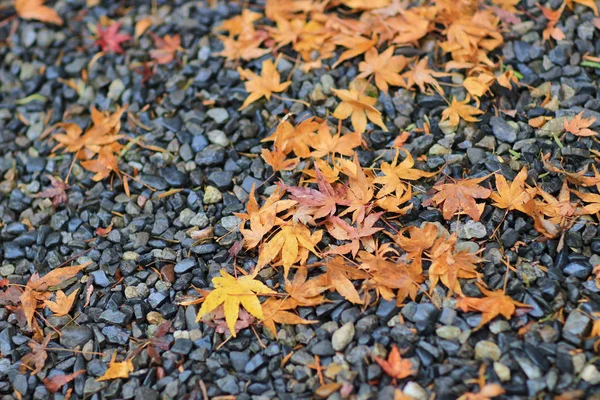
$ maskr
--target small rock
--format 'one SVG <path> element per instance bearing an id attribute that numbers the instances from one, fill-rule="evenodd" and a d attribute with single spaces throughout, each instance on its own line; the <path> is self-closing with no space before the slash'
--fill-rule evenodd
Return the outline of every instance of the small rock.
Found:
<path id="1" fill-rule="evenodd" d="M 61 330 L 60 343 L 63 346 L 70 349 L 73 349 L 79 346 L 83 346 L 87 341 L 91 340 L 93 336 L 92 329 L 87 326 L 83 325 L 78 326 L 72 325 L 68 325 Z"/>
<path id="2" fill-rule="evenodd" d="M 583 370 L 581 374 L 581 378 L 585 381 L 593 385 L 597 385 L 600 384 L 600 373 L 595 365 L 591 364 L 588 364 Z"/>
<path id="3" fill-rule="evenodd" d="M 497 344 L 490 341 L 479 341 L 475 347 L 475 358 L 481 360 L 490 359 L 494 361 L 498 361 L 501 356 L 501 351 Z"/>
<path id="4" fill-rule="evenodd" d="M 206 204 L 214 204 L 219 203 L 222 199 L 222 193 L 216 188 L 212 186 L 206 186 L 205 189 L 203 198 L 203 202 Z"/>
<path id="5" fill-rule="evenodd" d="M 502 118 L 494 116 L 490 120 L 490 124 L 492 127 L 492 132 L 497 139 L 506 142 L 510 143 L 514 143 L 517 139 L 518 129 L 515 128 Z"/>
<path id="6" fill-rule="evenodd" d="M 228 112 L 226 109 L 222 108 L 213 108 L 207 112 L 207 115 L 212 119 L 218 124 L 221 124 L 228 120 L 229 116 Z"/>
<path id="7" fill-rule="evenodd" d="M 476 222 L 469 220 L 464 224 L 459 227 L 458 232 L 458 237 L 461 239 L 470 239 L 475 238 L 479 239 L 484 238 L 487 234 L 485 226 L 480 222 Z"/>
<path id="8" fill-rule="evenodd" d="M 343 351 L 346 347 L 352 340 L 354 338 L 355 332 L 354 324 L 351 322 L 345 324 L 340 328 L 335 331 L 332 336 L 332 346 L 335 351 Z"/>

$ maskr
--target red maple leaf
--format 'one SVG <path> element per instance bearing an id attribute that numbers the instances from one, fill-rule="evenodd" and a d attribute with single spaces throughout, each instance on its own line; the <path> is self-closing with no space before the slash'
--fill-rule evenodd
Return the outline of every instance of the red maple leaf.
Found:
<path id="1" fill-rule="evenodd" d="M 131 39 L 131 35 L 122 34 L 118 33 L 121 23 L 116 22 L 106 28 L 102 28 L 98 23 L 97 30 L 97 34 L 98 38 L 95 43 L 101 47 L 103 52 L 111 51 L 123 55 L 124 51 L 121 47 L 121 43 L 125 42 Z"/>

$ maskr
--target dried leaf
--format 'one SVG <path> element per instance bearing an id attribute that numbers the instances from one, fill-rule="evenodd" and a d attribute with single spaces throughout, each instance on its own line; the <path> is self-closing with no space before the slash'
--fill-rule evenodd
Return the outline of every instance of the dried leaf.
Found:
<path id="1" fill-rule="evenodd" d="M 118 32 L 122 23 L 116 22 L 104 29 L 99 23 L 97 26 L 97 34 L 98 38 L 95 42 L 96 45 L 100 46 L 103 52 L 112 52 L 120 54 L 125 53 L 121 46 L 121 43 L 131 40 L 131 35 L 121 34 Z"/>
<path id="2" fill-rule="evenodd" d="M 468 94 L 464 101 L 457 101 L 456 98 L 453 98 L 451 104 L 447 108 L 443 110 L 442 115 L 441 121 L 449 120 L 450 124 L 454 127 L 457 127 L 461 119 L 467 122 L 476 122 L 480 120 L 474 116 L 483 114 L 484 112 L 475 107 L 468 105 L 470 98 Z"/>
<path id="3" fill-rule="evenodd" d="M 374 356 L 374 360 L 379 364 L 386 374 L 393 378 L 394 386 L 397 379 L 403 379 L 416 373 L 417 371 L 413 369 L 412 363 L 408 360 L 402 358 L 400 352 L 394 343 L 386 361 L 382 358 Z"/>
<path id="4" fill-rule="evenodd" d="M 438 205 L 442 205 L 443 217 L 447 220 L 451 219 L 459 210 L 465 213 L 475 221 L 478 221 L 483 211 L 483 203 L 476 203 L 475 199 L 486 199 L 491 195 L 492 190 L 480 186 L 478 184 L 489 177 L 485 177 L 472 179 L 466 179 L 451 183 L 441 184 L 436 184 L 433 188 L 438 192 L 432 198 L 425 202 L 424 205 L 433 204 Z"/>
<path id="5" fill-rule="evenodd" d="M 598 133 L 588 128 L 597 120 L 593 117 L 587 118 L 583 118 L 583 110 L 573 118 L 569 120 L 565 118 L 563 123 L 565 131 L 570 133 L 576 136 L 583 137 L 596 136 Z"/>
<path id="6" fill-rule="evenodd" d="M 45 305 L 53 312 L 55 316 L 62 316 L 67 315 L 72 307 L 75 300 L 76 300 L 79 289 L 77 289 L 68 296 L 61 290 L 56 292 L 56 298 L 54 302 L 48 300 L 44 300 Z"/>
<path id="7" fill-rule="evenodd" d="M 356 132 L 363 133 L 366 129 L 367 121 L 371 121 L 383 130 L 387 132 L 388 130 L 383 121 L 380 112 L 373 106 L 377 103 L 377 99 L 364 94 L 367 86 L 367 82 L 361 79 L 356 79 L 350 85 L 349 90 L 333 89 L 334 94 L 342 100 L 335 110 L 333 116 L 341 120 L 351 117 L 353 127 Z"/>
<path id="8" fill-rule="evenodd" d="M 176 55 L 177 51 L 181 51 L 185 50 L 181 46 L 181 39 L 179 33 L 174 35 L 166 35 L 162 38 L 155 35 L 152 35 L 156 48 L 151 50 L 150 51 L 150 57 L 158 64 L 167 64 L 174 60 Z"/>
<path id="9" fill-rule="evenodd" d="M 55 210 L 62 204 L 68 205 L 68 195 L 66 194 L 66 190 L 70 189 L 70 186 L 63 181 L 58 177 L 54 177 L 50 175 L 46 175 L 50 182 L 52 187 L 44 190 L 36 195 L 36 197 L 41 198 L 50 198 L 52 202 L 53 209 Z"/>
<path id="10" fill-rule="evenodd" d="M 43 5 L 46 0 L 15 0 L 14 6 L 18 15 L 22 18 L 28 20 L 36 20 L 50 23 L 58 25 L 63 25 L 63 20 L 53 9 L 47 6 Z"/>
<path id="11" fill-rule="evenodd" d="M 291 83 L 290 81 L 286 82 L 280 82 L 280 75 L 276 68 L 279 58 L 274 63 L 269 59 L 263 62 L 261 75 L 257 75 L 251 70 L 238 67 L 238 71 L 242 80 L 246 80 L 245 87 L 249 95 L 244 102 L 242 106 L 238 110 L 243 110 L 252 103 L 263 97 L 269 100 L 273 92 L 283 92 Z"/>
<path id="12" fill-rule="evenodd" d="M 115 362 L 116 358 L 117 352 L 115 351 L 109 363 L 109 367 L 102 376 L 96 379 L 97 382 L 124 378 L 128 378 L 130 373 L 134 371 L 133 363 L 131 359 L 127 359 L 122 362 Z"/>
<path id="13" fill-rule="evenodd" d="M 531 306 L 518 302 L 506 295 L 502 290 L 490 291 L 480 286 L 480 290 L 487 297 L 481 298 L 472 298 L 466 297 L 458 300 L 457 305 L 463 312 L 473 311 L 482 313 L 482 318 L 480 323 L 476 329 L 480 328 L 494 319 L 496 316 L 500 315 L 509 320 L 515 312 L 517 307 L 523 307 L 527 308 Z"/>
<path id="14" fill-rule="evenodd" d="M 392 45 L 379 55 L 375 48 L 369 49 L 365 55 L 365 61 L 359 64 L 360 73 L 356 78 L 366 78 L 372 75 L 374 76 L 376 86 L 382 91 L 387 93 L 389 89 L 389 85 L 396 86 L 405 86 L 406 82 L 400 74 L 408 64 L 410 60 L 402 56 L 393 56 L 394 48 Z"/>
<path id="15" fill-rule="evenodd" d="M 75 378 L 80 375 L 87 371 L 83 369 L 75 372 L 71 374 L 65 374 L 55 375 L 51 377 L 46 377 L 43 381 L 45 388 L 51 393 L 55 393 L 59 391 L 64 385 L 70 382 Z"/>

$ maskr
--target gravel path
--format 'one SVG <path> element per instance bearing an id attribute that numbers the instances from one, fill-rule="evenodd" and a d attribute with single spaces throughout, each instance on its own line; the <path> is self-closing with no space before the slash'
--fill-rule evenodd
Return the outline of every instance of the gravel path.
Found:
<path id="1" fill-rule="evenodd" d="M 486 206 L 480 220 L 445 221 L 439 208 L 422 206 L 435 180 L 419 183 L 411 202 L 413 207 L 398 223 L 410 227 L 432 222 L 458 237 L 463 247 L 482 252 L 481 276 L 490 288 L 503 289 L 507 262 L 511 265 L 505 294 L 527 305 L 508 320 L 500 316 L 478 330 L 482 313 L 461 311 L 444 286 L 431 290 L 427 280 L 415 300 L 407 299 L 402 306 L 383 299 L 368 308 L 353 304 L 335 292 L 326 292 L 327 303 L 297 309 L 299 317 L 319 322 L 311 325 L 277 325 L 276 337 L 258 321 L 247 322 L 233 339 L 222 323 L 195 322 L 200 305 L 181 305 L 198 298 L 222 269 L 250 271 L 257 263 L 256 252 L 236 249 L 242 238 L 239 227 L 252 186 L 261 194 L 272 193 L 280 176 L 287 185 L 298 184 L 300 174 L 285 170 L 277 178 L 259 154 L 272 143 L 261 142 L 290 111 L 297 122 L 309 116 L 328 118 L 339 103 L 332 89 L 346 89 L 359 72 L 360 56 L 331 69 L 335 57 L 307 73 L 294 67 L 294 59 L 283 57 L 276 68 L 293 82 L 283 97 L 310 103 L 310 107 L 290 100 L 260 100 L 239 111 L 247 95 L 237 65 L 258 72 L 267 55 L 248 61 L 228 61 L 216 54 L 224 48 L 214 29 L 243 11 L 240 4 L 218 0 L 212 9 L 201 1 L 112 2 L 61 0 L 48 3 L 66 22 L 61 26 L 17 18 L 11 5 L 0 9 L 0 46 L 0 224 L 0 277 L 4 290 L 61 267 L 91 262 L 81 273 L 56 285 L 67 294 L 78 293 L 70 313 L 59 317 L 41 307 L 35 317 L 39 332 L 27 325 L 21 306 L 0 295 L 0 393 L 3 399 L 206 399 L 235 397 L 239 399 L 455 399 L 468 392 L 479 392 L 482 365 L 486 383 L 499 383 L 506 392 L 497 399 L 600 398 L 600 361 L 597 350 L 600 291 L 594 266 L 600 265 L 600 232 L 597 215 L 580 218 L 560 237 L 545 240 L 527 215 Z M 421 128 L 404 145 L 424 171 L 439 171 L 452 178 L 483 177 L 497 172 L 512 181 L 523 166 L 529 171 L 528 181 L 556 197 L 565 178 L 548 164 L 573 172 L 588 170 L 586 177 L 593 180 L 600 153 L 598 138 L 563 135 L 563 117 L 597 117 L 590 129 L 600 128 L 599 65 L 583 56 L 600 56 L 599 21 L 591 9 L 577 3 L 556 22 L 565 38 L 559 41 L 542 39 L 547 22 L 535 0 L 519 2 L 517 20 L 505 25 L 504 42 L 492 55 L 518 74 L 521 83 L 512 90 L 495 86 L 493 96 L 482 97 L 478 123 L 462 123 L 451 132 L 440 120 L 447 104 L 441 96 L 394 87 L 377 98 L 388 132 L 371 123 L 356 154 L 362 167 L 393 160 L 392 143 L 404 129 Z M 48 128 L 68 120 L 84 129 L 90 125 L 92 107 L 113 113 L 126 104 L 119 132 L 136 141 L 122 141 L 120 168 L 127 183 L 113 174 L 99 181 L 68 152 L 55 151 Z M 395 344 L 412 364 L 415 374 L 394 382 L 373 358 L 385 358 Z M 99 57 L 98 24 L 108 18 L 120 22 L 119 33 L 130 36 L 116 47 L 124 52 L 106 51 Z M 151 52 L 164 35 L 180 35 L 181 43 L 172 61 L 150 67 Z M 35 374 L 22 363 L 42 331 L 48 356 Z M 134 368 L 127 378 L 101 381 L 115 352 L 119 362 L 131 358 Z M 52 186 L 51 177 L 68 177 L 67 201 L 55 203 L 38 195 Z M 258 276 L 271 289 L 285 285 L 280 269 L 266 268 Z M 84 370 L 52 395 L 43 379 Z M 398 49 L 396 54 L 436 57 L 432 45 Z M 473 280 L 464 280 L 461 288 L 467 297 L 482 297 Z M 136 36 L 137 22 L 150 17 L 148 32 Z M 458 90 L 452 78 L 446 77 L 448 99 Z M 542 128 L 531 127 L 530 120 L 547 117 Z M 557 10 L 562 2 L 552 0 L 544 6 Z M 252 8 L 262 13 L 261 0 Z M 498 227 L 498 239 L 489 238 Z"/>

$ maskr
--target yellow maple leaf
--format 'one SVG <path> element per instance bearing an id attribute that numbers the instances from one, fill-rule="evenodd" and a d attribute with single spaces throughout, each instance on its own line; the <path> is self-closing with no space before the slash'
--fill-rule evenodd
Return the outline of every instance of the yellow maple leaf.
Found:
<path id="1" fill-rule="evenodd" d="M 380 112 L 373 106 L 378 102 L 376 98 L 368 96 L 365 92 L 368 84 L 364 79 L 357 79 L 350 84 L 349 90 L 331 89 L 342 101 L 335 110 L 333 116 L 341 120 L 351 117 L 352 123 L 355 131 L 361 133 L 366 130 L 367 121 L 369 120 L 376 124 L 383 130 L 387 132 L 388 130 L 383 121 Z"/>
<path id="2" fill-rule="evenodd" d="M 379 55 L 375 48 L 369 49 L 365 54 L 365 60 L 359 64 L 360 73 L 356 78 L 366 78 L 373 74 L 376 86 L 387 94 L 390 85 L 395 86 L 404 86 L 406 82 L 399 73 L 405 68 L 410 60 L 400 55 L 394 57 L 394 46 L 388 48 Z"/>
<path id="3" fill-rule="evenodd" d="M 48 300 L 44 300 L 44 302 L 49 309 L 57 316 L 62 316 L 67 315 L 72 307 L 75 300 L 80 289 L 77 289 L 67 297 L 62 290 L 57 291 L 56 298 L 54 302 Z"/>
<path id="4" fill-rule="evenodd" d="M 245 87 L 249 95 L 239 109 L 242 110 L 252 103 L 263 97 L 269 100 L 273 92 L 283 92 L 291 83 L 291 81 L 280 83 L 280 75 L 276 68 L 279 60 L 279 56 L 274 64 L 270 59 L 263 62 L 261 75 L 256 74 L 250 70 L 238 67 L 238 71 L 242 79 L 247 80 Z"/>
<path id="5" fill-rule="evenodd" d="M 128 378 L 130 373 L 134 371 L 134 367 L 131 359 L 127 359 L 122 362 L 116 362 L 116 351 L 115 351 L 110 361 L 109 366 L 105 373 L 100 377 L 96 380 L 97 382 L 116 379 L 123 378 Z"/>
<path id="6" fill-rule="evenodd" d="M 241 304 L 249 314 L 261 320 L 264 318 L 263 310 L 260 302 L 257 296 L 277 293 L 261 282 L 254 279 L 252 275 L 243 276 L 236 279 L 224 270 L 220 271 L 221 277 L 214 277 L 212 281 L 215 288 L 205 299 L 199 312 L 197 318 L 197 322 L 206 314 L 214 310 L 222 304 L 224 311 L 226 323 L 234 338 L 236 335 L 235 324 L 238 318 Z"/>

